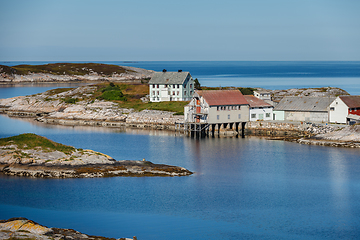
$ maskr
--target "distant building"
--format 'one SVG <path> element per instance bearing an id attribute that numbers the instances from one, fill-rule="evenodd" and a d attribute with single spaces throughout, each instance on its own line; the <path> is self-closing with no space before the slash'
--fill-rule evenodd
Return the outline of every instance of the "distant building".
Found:
<path id="1" fill-rule="evenodd" d="M 338 96 L 330 105 L 329 118 L 331 123 L 347 123 L 349 124 L 358 122 L 360 119 L 360 96 Z"/>
<path id="2" fill-rule="evenodd" d="M 272 120 L 273 118 L 273 106 L 263 100 L 251 95 L 244 95 L 245 98 L 249 104 L 249 111 L 250 121 L 265 120 Z"/>
<path id="3" fill-rule="evenodd" d="M 312 122 L 329 122 L 329 116 L 328 112 L 330 104 L 336 99 L 333 97 L 306 97 L 284 97 L 279 103 L 273 110 L 273 116 L 274 116 L 273 120 L 299 121 Z"/>
<path id="4" fill-rule="evenodd" d="M 245 98 L 239 90 L 208 90 L 198 91 L 196 90 L 194 95 L 192 99 L 189 104 L 185 107 L 184 112 L 185 122 L 192 123 L 200 123 L 219 124 L 236 123 L 245 122 L 249 121 L 249 104 Z"/>
<path id="5" fill-rule="evenodd" d="M 254 91 L 254 95 L 257 99 L 258 98 L 270 104 L 271 105 L 273 105 L 273 102 L 271 98 L 271 92 L 267 90 L 256 90 Z"/>
<path id="6" fill-rule="evenodd" d="M 194 81 L 192 77 L 189 72 L 183 72 L 179 70 L 178 72 L 168 72 L 165 70 L 162 72 L 156 72 L 153 76 L 149 82 L 150 100 L 151 102 L 172 101 L 190 101 L 194 93 Z"/>

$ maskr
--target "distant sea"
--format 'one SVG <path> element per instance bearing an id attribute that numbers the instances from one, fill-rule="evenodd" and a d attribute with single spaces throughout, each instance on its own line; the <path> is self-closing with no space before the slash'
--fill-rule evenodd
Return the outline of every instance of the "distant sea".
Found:
<path id="1" fill-rule="evenodd" d="M 221 86 L 248 87 L 259 87 L 267 89 L 278 89 L 328 87 L 328 86 L 341 88 L 353 95 L 360 95 L 360 61 L 350 61 L 346 62 L 342 61 L 91 61 L 101 63 L 137 67 L 157 71 L 161 71 L 165 69 L 169 71 L 179 71 L 177 70 L 189 71 L 193 77 L 198 79 L 203 86 L 217 87 Z M 25 64 L 37 65 L 41 64 L 56 63 L 49 61 L 12 61 L 10 62 L 0 62 L 0 64 L 10 66 Z M 74 61 L 69 61 L 75 63 L 81 63 Z"/>

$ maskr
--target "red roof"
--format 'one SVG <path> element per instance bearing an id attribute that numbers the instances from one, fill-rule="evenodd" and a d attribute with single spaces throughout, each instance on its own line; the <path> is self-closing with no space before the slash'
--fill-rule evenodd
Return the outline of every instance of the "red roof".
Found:
<path id="1" fill-rule="evenodd" d="M 340 99 L 350 108 L 359 108 L 360 106 L 360 96 L 340 96 Z"/>
<path id="2" fill-rule="evenodd" d="M 248 103 L 242 94 L 239 90 L 202 90 L 200 91 L 195 91 L 201 96 L 202 96 L 209 105 L 209 106 L 226 105 L 248 105 Z"/>
<path id="3" fill-rule="evenodd" d="M 244 96 L 248 103 L 249 103 L 250 107 L 271 107 L 273 106 L 263 100 L 256 97 L 252 95 L 246 95 Z"/>

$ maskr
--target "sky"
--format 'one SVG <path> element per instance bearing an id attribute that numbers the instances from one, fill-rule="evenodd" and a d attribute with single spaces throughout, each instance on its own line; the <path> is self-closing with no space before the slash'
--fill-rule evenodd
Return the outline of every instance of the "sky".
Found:
<path id="1" fill-rule="evenodd" d="M 360 61 L 360 0 L 354 0 L 193 0 L 73 0 L 0 0 L 0 61 Z"/>

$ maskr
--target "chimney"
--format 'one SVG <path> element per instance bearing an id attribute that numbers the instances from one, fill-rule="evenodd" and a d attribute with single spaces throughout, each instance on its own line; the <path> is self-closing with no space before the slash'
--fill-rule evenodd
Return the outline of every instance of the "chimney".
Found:
<path id="1" fill-rule="evenodd" d="M 164 73 L 168 71 L 165 69 L 162 70 L 163 74 Z"/>
<path id="2" fill-rule="evenodd" d="M 178 72 L 182 72 L 182 70 L 178 70 Z"/>

